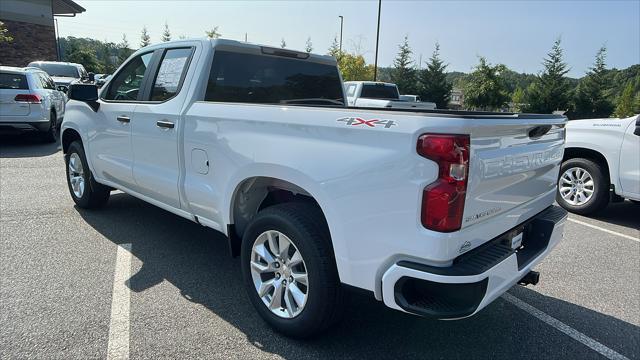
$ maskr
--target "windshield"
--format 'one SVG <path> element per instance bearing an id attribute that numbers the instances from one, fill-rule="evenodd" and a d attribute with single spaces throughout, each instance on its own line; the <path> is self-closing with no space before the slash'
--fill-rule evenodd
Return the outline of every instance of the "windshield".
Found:
<path id="1" fill-rule="evenodd" d="M 395 85 L 377 84 L 364 84 L 361 93 L 360 97 L 366 98 L 381 99 L 399 99 L 399 93 Z"/>
<path id="2" fill-rule="evenodd" d="M 45 71 L 51 76 L 65 77 L 80 78 L 80 75 L 76 66 L 72 65 L 61 64 L 41 63 L 34 63 L 28 65 L 30 66 L 37 67 Z"/>

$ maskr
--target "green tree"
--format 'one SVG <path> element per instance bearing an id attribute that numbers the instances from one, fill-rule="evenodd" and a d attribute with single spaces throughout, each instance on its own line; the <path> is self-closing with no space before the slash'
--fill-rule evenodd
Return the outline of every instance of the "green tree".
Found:
<path id="1" fill-rule="evenodd" d="M 412 51 L 408 43 L 408 37 L 405 35 L 403 43 L 399 47 L 399 51 L 396 58 L 393 63 L 393 68 L 391 74 L 391 80 L 397 85 L 400 92 L 406 94 L 416 94 L 416 72 L 413 66 L 413 60 L 411 59 Z"/>
<path id="2" fill-rule="evenodd" d="M 551 50 L 543 61 L 544 69 L 542 73 L 538 75 L 536 79 L 527 91 L 527 104 L 526 111 L 540 113 L 551 113 L 557 110 L 568 110 L 571 96 L 570 86 L 565 76 L 569 70 L 568 66 L 563 60 L 563 50 L 561 47 L 561 40 L 559 37 L 554 43 Z"/>
<path id="3" fill-rule="evenodd" d="M 506 70 L 506 66 L 502 64 L 498 64 L 494 66 L 488 63 L 484 57 L 480 57 L 479 62 L 474 71 L 469 76 L 464 88 L 464 105 L 472 109 L 489 110 L 495 110 L 500 108 L 508 102 L 510 98 L 506 91 L 504 82 L 500 75 Z"/>
<path id="4" fill-rule="evenodd" d="M 103 73 L 104 67 L 98 60 L 94 52 L 87 48 L 81 47 L 74 47 L 70 53 L 66 57 L 66 61 L 76 63 L 82 64 L 88 72 L 99 73 Z"/>
<path id="5" fill-rule="evenodd" d="M 150 36 L 146 27 L 145 25 L 142 29 L 141 34 L 141 38 L 140 47 L 145 47 L 151 44 L 150 37 Z"/>
<path id="6" fill-rule="evenodd" d="M 525 105 L 526 99 L 526 94 L 524 90 L 519 86 L 518 85 L 512 94 L 511 99 L 513 110 L 513 111 L 518 112 L 520 112 L 525 108 L 526 104 Z"/>
<path id="7" fill-rule="evenodd" d="M 328 50 L 328 55 L 332 56 L 337 59 L 339 59 L 341 52 L 337 38 L 335 35 L 331 45 Z"/>
<path id="8" fill-rule="evenodd" d="M 6 42 L 8 43 L 13 41 L 13 37 L 9 34 L 9 32 L 4 23 L 0 21 L 0 43 Z"/>
<path id="9" fill-rule="evenodd" d="M 349 81 L 368 80 L 373 77 L 373 65 L 367 65 L 362 55 L 358 55 L 346 53 L 341 53 L 340 58 L 338 64 L 340 70 L 344 81 Z"/>
<path id="10" fill-rule="evenodd" d="M 222 35 L 218 30 L 218 28 L 220 27 L 216 26 L 210 30 L 206 31 L 205 32 L 206 36 L 211 39 L 217 39 L 221 37 Z"/>
<path id="11" fill-rule="evenodd" d="M 313 49 L 313 45 L 312 44 L 311 39 L 309 36 L 308 38 L 305 45 L 305 50 L 307 53 L 311 53 Z"/>
<path id="12" fill-rule="evenodd" d="M 633 89 L 633 85 L 631 81 L 629 81 L 626 86 L 624 90 L 618 100 L 614 115 L 619 118 L 624 118 L 629 117 L 635 114 L 638 110 L 636 100 L 640 100 L 640 93 L 638 94 L 637 99 L 634 98 Z"/>
<path id="13" fill-rule="evenodd" d="M 281 40 L 280 47 L 284 49 L 284 47 L 285 49 L 287 45 L 285 40 L 283 37 Z"/>
<path id="14" fill-rule="evenodd" d="M 614 109 L 613 103 L 608 98 L 608 92 L 611 86 L 606 75 L 606 47 L 602 46 L 597 52 L 594 65 L 590 69 L 585 78 L 583 78 L 579 85 L 574 98 L 574 109 L 571 116 L 577 118 L 598 118 L 609 117 Z"/>
<path id="15" fill-rule="evenodd" d="M 446 109 L 450 100 L 453 84 L 448 81 L 446 71 L 447 65 L 440 59 L 439 50 L 440 48 L 438 43 L 436 43 L 434 52 L 427 63 L 427 67 L 420 71 L 418 78 L 419 86 L 419 93 L 423 101 L 430 101 L 436 103 L 436 107 L 440 109 Z"/>
<path id="16" fill-rule="evenodd" d="M 171 39 L 171 33 L 169 29 L 168 24 L 169 23 L 165 22 L 163 30 L 161 37 L 161 41 L 166 42 L 170 41 Z"/>
<path id="17" fill-rule="evenodd" d="M 125 61 L 133 52 L 126 37 L 126 34 L 123 33 L 122 39 L 121 42 L 116 45 L 118 50 L 118 54 L 117 55 L 119 63 L 121 63 Z"/>

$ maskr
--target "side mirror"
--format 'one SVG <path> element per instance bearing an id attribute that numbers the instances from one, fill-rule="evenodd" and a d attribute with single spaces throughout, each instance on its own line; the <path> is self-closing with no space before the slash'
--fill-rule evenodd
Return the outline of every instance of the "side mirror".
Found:
<path id="1" fill-rule="evenodd" d="M 68 90 L 68 96 L 71 100 L 75 100 L 85 102 L 86 102 L 96 113 L 99 107 L 98 98 L 98 89 L 96 85 L 90 84 L 75 83 L 71 84 Z"/>
<path id="2" fill-rule="evenodd" d="M 88 78 L 89 82 L 94 82 L 95 80 L 95 74 L 91 72 L 88 73 Z"/>
<path id="3" fill-rule="evenodd" d="M 66 93 L 68 91 L 68 87 L 63 85 L 59 85 L 55 88 L 59 91 Z"/>

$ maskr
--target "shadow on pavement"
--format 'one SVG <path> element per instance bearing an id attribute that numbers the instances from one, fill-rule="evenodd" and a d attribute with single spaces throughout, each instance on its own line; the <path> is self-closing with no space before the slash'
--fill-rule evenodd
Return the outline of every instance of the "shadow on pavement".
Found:
<path id="1" fill-rule="evenodd" d="M 640 205 L 627 200 L 626 201 L 617 203 L 610 203 L 605 209 L 594 215 L 589 217 L 593 219 L 618 225 L 633 229 L 640 230 Z"/>
<path id="2" fill-rule="evenodd" d="M 37 157 L 41 157 L 51 155 L 61 150 L 61 145 L 59 141 L 55 143 L 46 143 L 36 134 L 25 133 L 27 134 L 4 134 L 0 135 L 0 158 L 14 158 Z"/>
<path id="3" fill-rule="evenodd" d="M 239 260 L 229 257 L 226 240 L 221 234 L 176 216 L 125 194 L 113 194 L 106 208 L 98 211 L 77 210 L 87 223 L 115 244 L 132 243 L 132 254 L 143 263 L 141 269 L 130 278 L 129 287 L 135 292 L 142 292 L 165 280 L 175 286 L 186 299 L 201 305 L 241 331 L 257 349 L 287 358 L 418 358 L 505 358 L 577 358 L 581 359 L 602 358 L 599 354 L 503 300 L 498 300 L 474 317 L 458 321 L 433 321 L 390 310 L 372 297 L 353 292 L 347 301 L 344 320 L 320 338 L 304 341 L 291 340 L 272 331 L 259 317 L 248 300 L 242 285 Z M 628 357 L 637 358 L 640 351 L 637 336 L 640 328 L 626 322 L 559 299 L 547 297 L 527 288 L 519 288 L 515 293 L 526 301 L 533 300 L 562 314 L 571 314 L 568 325 L 573 317 L 588 320 L 589 328 L 581 331 Z M 195 346 L 206 347 L 212 344 L 199 344 Z"/>

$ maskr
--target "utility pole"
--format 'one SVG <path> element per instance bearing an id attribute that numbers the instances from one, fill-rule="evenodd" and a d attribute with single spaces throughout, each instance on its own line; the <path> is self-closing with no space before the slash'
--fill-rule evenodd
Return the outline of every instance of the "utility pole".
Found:
<path id="1" fill-rule="evenodd" d="M 343 16 L 341 15 L 339 16 L 340 20 L 340 40 L 339 47 L 340 53 L 342 52 L 342 48 L 343 30 Z"/>
<path id="2" fill-rule="evenodd" d="M 376 43 L 375 55 L 374 68 L 374 77 L 373 81 L 377 81 L 377 72 L 378 52 L 379 39 L 380 25 L 381 5 L 382 0 L 378 0 L 379 4 L 378 11 L 377 28 Z"/>

